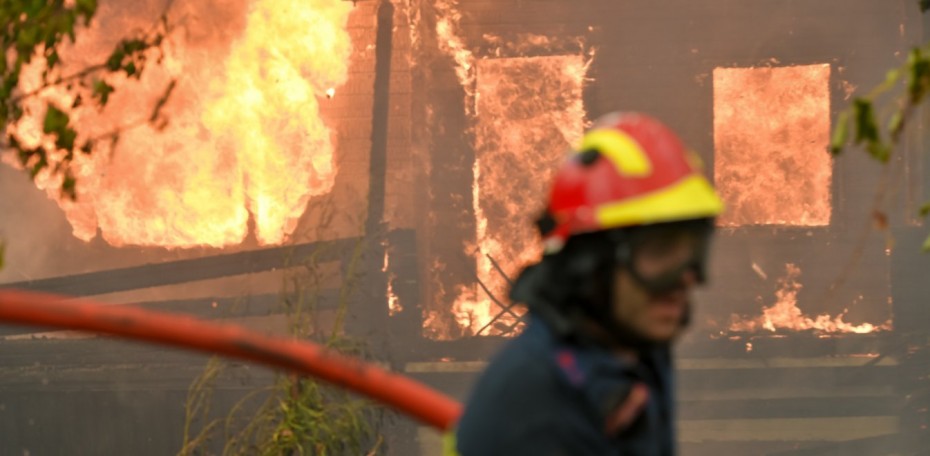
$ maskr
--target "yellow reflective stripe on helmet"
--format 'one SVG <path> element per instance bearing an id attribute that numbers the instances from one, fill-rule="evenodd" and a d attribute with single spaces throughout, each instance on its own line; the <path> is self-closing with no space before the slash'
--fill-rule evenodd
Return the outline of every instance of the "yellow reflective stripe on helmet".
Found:
<path id="1" fill-rule="evenodd" d="M 723 212 L 724 205 L 707 180 L 701 174 L 693 174 L 668 187 L 636 198 L 599 206 L 596 211 L 597 220 L 603 229 L 634 225 L 667 222 L 716 216 Z"/>
<path id="2" fill-rule="evenodd" d="M 646 176 L 652 173 L 652 164 L 639 144 L 629 136 L 617 130 L 604 128 L 592 130 L 583 137 L 580 152 L 594 149 L 608 157 L 622 175 L 635 177 Z"/>
<path id="3" fill-rule="evenodd" d="M 442 456 L 460 456 L 458 452 L 456 446 L 456 439 L 455 430 L 451 430 L 443 433 L 443 451 Z"/>

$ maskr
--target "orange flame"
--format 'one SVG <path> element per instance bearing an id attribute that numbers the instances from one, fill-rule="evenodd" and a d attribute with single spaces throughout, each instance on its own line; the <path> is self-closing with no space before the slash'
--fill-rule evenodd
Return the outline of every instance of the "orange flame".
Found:
<path id="1" fill-rule="evenodd" d="M 798 281 L 801 271 L 799 267 L 789 262 L 786 266 L 786 276 L 777 280 L 780 286 L 776 293 L 776 301 L 773 305 L 763 308 L 763 315 L 753 318 L 742 318 L 737 315 L 731 315 L 729 331 L 750 332 L 765 330 L 773 332 L 784 329 L 796 331 L 812 330 L 824 333 L 869 333 L 882 330 L 891 330 L 891 320 L 879 325 L 864 323 L 857 325 L 846 322 L 843 319 L 847 311 L 835 317 L 825 314 L 818 315 L 812 318 L 805 315 L 797 305 L 797 294 L 802 288 L 802 284 Z"/>
<path id="2" fill-rule="evenodd" d="M 716 68 L 713 73 L 714 87 L 714 134 L 715 144 L 714 171 L 716 186 L 729 208 L 717 221 L 722 226 L 758 225 L 763 224 L 822 226 L 830 223 L 832 161 L 827 149 L 830 133 L 830 66 L 826 64 L 772 68 Z"/>
<path id="3" fill-rule="evenodd" d="M 437 15 L 436 33 L 439 49 L 452 58 L 456 75 L 465 92 L 465 110 L 474 122 L 476 160 L 473 165 L 473 207 L 476 219 L 476 243 L 466 249 L 476 260 L 476 283 L 455 286 L 456 299 L 452 306 L 457 328 L 448 328 L 439 311 L 428 311 L 423 326 L 428 337 L 448 338 L 463 334 L 511 334 L 519 323 L 520 311 L 509 307 L 506 298 L 510 278 L 516 275 L 521 267 L 540 255 L 539 240 L 529 221 L 539 214 L 550 175 L 568 148 L 582 133 L 585 118 L 581 94 L 587 69 L 596 51 L 586 48 L 581 37 L 556 38 L 528 33 L 485 34 L 479 47 L 469 48 L 460 33 L 461 14 L 456 0 L 441 0 L 434 4 Z M 446 296 L 445 285 L 436 279 L 437 301 Z M 497 59 L 476 58 L 477 51 Z M 420 36 L 413 34 L 410 40 L 416 43 Z M 419 16 L 411 16 L 411 22 L 419 21 Z M 519 168 L 520 174 L 506 172 Z"/>
<path id="4" fill-rule="evenodd" d="M 572 145 L 579 139 L 584 127 L 582 92 L 587 63 L 582 55 L 482 60 L 477 61 L 477 107 L 473 199 L 477 230 L 475 254 L 480 285 L 461 287 L 453 309 L 459 325 L 474 334 L 487 325 L 501 309 L 487 294 L 492 295 L 505 306 L 509 278 L 516 275 L 521 267 L 537 258 L 541 252 L 539 237 L 530 222 L 543 209 L 543 201 L 551 175 Z M 499 317 L 500 325 L 488 328 L 483 334 L 498 334 L 517 323 L 515 313 Z"/>
<path id="5" fill-rule="evenodd" d="M 118 90 L 102 115 L 83 107 L 71 114 L 81 131 L 92 137 L 149 114 L 146 101 L 158 95 L 170 79 L 178 78 L 178 85 L 165 109 L 171 122 L 162 133 L 148 125 L 128 130 L 121 136 L 118 149 L 77 157 L 74 164 L 78 181 L 78 202 L 58 201 L 72 225 L 75 236 L 87 241 L 94 238 L 99 228 L 104 239 L 114 245 L 152 245 L 172 247 L 212 246 L 220 247 L 239 243 L 247 236 L 250 218 L 260 244 L 282 243 L 293 230 L 311 198 L 331 190 L 335 174 L 330 131 L 320 117 L 319 98 L 334 96 L 335 88 L 345 82 L 351 43 L 346 27 L 352 4 L 337 0 L 256 0 L 243 7 L 242 33 L 231 42 L 217 43 L 214 35 L 222 35 L 222 31 L 204 31 L 196 23 L 184 38 L 173 37 L 166 47 L 162 68 L 151 68 L 136 86 Z M 91 28 L 86 35 L 92 39 L 76 46 L 75 55 L 100 54 L 105 31 Z M 40 137 L 39 122 L 24 123 L 17 133 L 23 137 Z M 37 184 L 57 200 L 58 193 L 53 182 L 39 178 Z M 29 91 L 38 80 L 24 80 L 21 89 Z M 199 43 L 190 35 L 210 35 Z"/>
<path id="6" fill-rule="evenodd" d="M 393 289 L 393 282 L 396 278 L 396 274 L 390 271 L 390 259 L 389 252 L 385 250 L 382 272 L 387 273 L 387 287 L 386 294 L 388 305 L 389 316 L 393 316 L 403 311 L 403 306 L 399 303 L 399 298 L 395 293 Z"/>
<path id="7" fill-rule="evenodd" d="M 473 85 L 475 81 L 475 58 L 473 52 L 465 47 L 465 43 L 459 33 L 460 23 L 462 16 L 458 8 L 458 0 L 441 0 L 434 4 L 437 12 L 436 31 L 440 50 L 451 56 L 455 62 L 455 71 L 458 79 L 469 95 L 473 94 Z"/>

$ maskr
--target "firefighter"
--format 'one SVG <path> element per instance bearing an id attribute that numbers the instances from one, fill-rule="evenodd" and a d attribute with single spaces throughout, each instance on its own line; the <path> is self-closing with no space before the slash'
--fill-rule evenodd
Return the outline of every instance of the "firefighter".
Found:
<path id="1" fill-rule="evenodd" d="M 522 272 L 511 291 L 511 300 L 528 305 L 527 328 L 498 353 L 477 383 L 454 432 L 446 437 L 446 455 L 478 456 L 675 455 L 671 345 L 689 323 L 691 290 L 705 281 L 705 266 L 714 218 L 723 211 L 723 203 L 703 175 L 699 160 L 668 127 L 650 117 L 636 113 L 615 113 L 599 119 L 583 137 L 579 149 L 557 170 L 545 213 L 538 223 L 544 246 L 542 259 Z"/>

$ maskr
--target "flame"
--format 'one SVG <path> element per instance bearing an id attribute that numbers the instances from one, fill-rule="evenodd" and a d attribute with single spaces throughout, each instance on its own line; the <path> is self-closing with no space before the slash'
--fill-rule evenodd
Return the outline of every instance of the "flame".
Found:
<path id="1" fill-rule="evenodd" d="M 104 113 L 82 107 L 71 113 L 80 130 L 90 138 L 149 114 L 148 106 L 171 79 L 178 78 L 177 87 L 165 108 L 171 123 L 162 131 L 148 125 L 125 131 L 117 148 L 75 158 L 78 202 L 58 201 L 72 225 L 75 236 L 90 241 L 98 231 L 111 245 L 151 245 L 172 247 L 223 246 L 239 243 L 247 236 L 250 218 L 260 244 L 281 244 L 294 229 L 309 200 L 332 189 L 335 172 L 330 131 L 321 119 L 318 98 L 334 95 L 335 87 L 345 83 L 351 44 L 346 27 L 352 4 L 337 0 L 256 0 L 248 4 L 224 6 L 223 15 L 239 10 L 244 18 L 217 25 L 195 22 L 183 37 L 174 37 L 167 43 L 162 68 L 150 68 L 138 85 L 118 89 Z M 75 47 L 74 55 L 98 57 L 109 48 L 101 44 L 109 35 L 97 25 L 85 35 L 91 38 Z M 35 119 L 20 126 L 20 137 L 35 137 L 41 126 Z M 36 181 L 55 199 L 59 196 L 53 178 Z M 39 78 L 24 81 L 20 88 L 30 91 Z M 96 25 L 109 13 L 101 9 Z M 49 93 L 45 99 L 53 99 L 61 94 Z M 182 18 L 199 17 L 181 12 Z"/>
<path id="2" fill-rule="evenodd" d="M 440 50 L 453 58 L 455 65 L 455 72 L 458 79 L 469 95 L 473 94 L 475 78 L 475 57 L 472 51 L 467 48 L 464 41 L 459 32 L 462 15 L 458 8 L 458 0 L 441 0 L 436 2 L 435 7 L 437 15 L 436 24 L 436 33 Z"/>
<path id="3" fill-rule="evenodd" d="M 717 221 L 722 226 L 758 225 L 762 224 L 824 226 L 830 223 L 832 163 L 827 147 L 830 133 L 830 66 L 826 64 L 768 68 L 717 68 L 713 70 L 714 96 L 714 134 L 715 146 L 714 169 L 716 185 L 729 209 Z"/>
<path id="4" fill-rule="evenodd" d="M 466 252 L 476 260 L 476 280 L 468 284 L 458 284 L 450 291 L 438 272 L 445 264 L 439 259 L 433 269 L 436 302 L 445 302 L 446 296 L 456 296 L 452 305 L 455 322 L 447 322 L 442 311 L 427 311 L 423 325 L 426 337 L 448 339 L 465 334 L 510 334 L 519 326 L 520 310 L 511 309 L 506 297 L 510 281 L 524 264 L 537 258 L 540 252 L 539 241 L 529 222 L 540 213 L 545 189 L 552 171 L 561 160 L 564 152 L 582 133 L 585 118 L 581 95 L 586 73 L 595 52 L 593 48 L 587 49 L 581 37 L 555 37 L 526 33 L 484 34 L 482 42 L 471 48 L 461 35 L 460 24 L 462 19 L 457 0 L 440 0 L 433 4 L 436 14 L 435 32 L 439 50 L 451 58 L 457 78 L 465 93 L 465 112 L 473 123 L 476 157 L 473 167 L 472 199 L 476 225 L 476 243 L 467 246 Z M 411 31 L 411 42 L 416 46 L 420 41 L 420 35 Z M 419 13 L 408 15 L 412 24 L 420 23 Z M 519 168 L 520 173 L 505 174 Z"/>
<path id="5" fill-rule="evenodd" d="M 390 271 L 390 264 L 389 253 L 386 249 L 384 256 L 382 271 L 387 274 L 387 287 L 386 294 L 388 305 L 389 316 L 393 316 L 403 311 L 403 308 L 399 301 L 399 297 L 395 293 L 393 289 L 393 283 L 396 278 L 396 274 Z"/>
<path id="6" fill-rule="evenodd" d="M 476 159 L 474 165 L 473 205 L 476 219 L 476 259 L 478 284 L 460 287 L 453 309 L 457 322 L 470 333 L 478 333 L 503 311 L 510 279 L 516 275 L 522 266 L 538 258 L 541 252 L 540 241 L 530 221 L 542 211 L 548 182 L 566 152 L 581 136 L 584 126 L 582 90 L 588 63 L 582 55 L 500 59 L 482 59 L 477 62 L 477 114 L 475 132 Z M 500 334 L 517 323 L 518 311 L 512 310 L 497 317 L 499 325 L 487 328 L 482 334 Z"/>
<path id="7" fill-rule="evenodd" d="M 847 311 L 835 317 L 825 314 L 818 315 L 812 318 L 805 315 L 797 305 L 797 295 L 803 286 L 798 280 L 801 273 L 800 268 L 792 263 L 787 263 L 786 268 L 786 276 L 778 280 L 779 288 L 776 292 L 776 301 L 773 305 L 763 308 L 763 315 L 753 318 L 742 318 L 737 315 L 731 315 L 729 331 L 752 332 L 765 330 L 773 332 L 784 329 L 796 331 L 812 330 L 825 333 L 858 333 L 862 334 L 891 329 L 891 324 L 890 320 L 880 325 L 865 323 L 857 325 L 846 322 L 843 319 Z"/>
<path id="8" fill-rule="evenodd" d="M 521 32 L 510 32 L 508 33 L 486 33 L 482 35 L 483 42 L 479 50 L 481 54 L 501 58 L 531 57 L 543 55 L 569 55 L 580 51 L 589 53 L 589 58 L 593 58 L 595 48 L 588 48 L 583 38 L 579 36 L 551 35 L 545 35 Z"/>
<path id="9" fill-rule="evenodd" d="M 389 312 L 389 316 L 393 316 L 398 313 L 403 311 L 403 307 L 399 301 L 399 297 L 394 293 L 393 288 L 393 281 L 395 277 L 391 276 L 388 281 L 387 292 L 388 304 Z"/>

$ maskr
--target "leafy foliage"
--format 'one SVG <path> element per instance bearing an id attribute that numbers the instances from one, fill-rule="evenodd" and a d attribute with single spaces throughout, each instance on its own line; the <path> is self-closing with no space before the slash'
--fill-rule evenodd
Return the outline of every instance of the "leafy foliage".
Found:
<path id="1" fill-rule="evenodd" d="M 192 383 L 185 406 L 184 445 L 177 455 L 184 456 L 207 453 L 209 439 L 218 433 L 222 423 L 224 442 L 222 454 L 227 455 L 301 455 L 314 456 L 365 455 L 372 456 L 384 453 L 378 425 L 383 414 L 383 409 L 346 391 L 311 378 L 288 374 L 279 374 L 273 385 L 251 391 L 236 404 L 224 420 L 208 420 L 209 408 L 214 384 L 224 365 L 216 360 L 211 360 L 201 375 Z M 359 240 L 347 265 L 340 291 L 340 300 L 332 327 L 322 328 L 316 306 L 316 291 L 320 284 L 320 267 L 313 258 L 303 264 L 305 273 L 298 273 L 286 279 L 283 288 L 282 306 L 287 316 L 291 337 L 311 340 L 331 350 L 358 357 L 366 357 L 366 349 L 362 344 L 344 334 L 343 326 L 349 298 L 354 288 L 366 241 Z M 255 411 L 250 404 L 257 397 L 265 398 Z M 192 431 L 193 422 L 198 422 L 202 428 L 195 436 Z M 248 416 L 243 425 L 239 419 L 243 414 Z"/>
<path id="2" fill-rule="evenodd" d="M 104 109 L 116 88 L 107 81 L 119 74 L 139 80 L 145 69 L 150 49 L 159 48 L 170 29 L 164 15 L 153 30 L 141 36 L 122 39 L 105 61 L 88 67 L 69 75 L 62 75 L 63 62 L 59 50 L 69 39 L 72 44 L 80 27 L 89 25 L 97 11 L 98 0 L 77 0 L 67 3 L 63 0 L 1 0 L 0 7 L 0 38 L 4 54 L 0 58 L 0 125 L 6 133 L 4 148 L 12 148 L 22 165 L 33 178 L 45 169 L 62 176 L 61 192 L 65 195 L 75 199 L 76 182 L 70 168 L 76 149 L 83 154 L 91 153 L 96 145 L 94 138 L 87 138 L 76 148 L 80 133 L 71 121 L 68 112 L 81 106 L 85 91 L 97 102 L 97 109 Z M 24 104 L 26 100 L 39 97 L 51 87 L 64 88 L 75 100 L 71 107 L 58 106 L 47 102 L 42 132 L 54 139 L 54 144 L 26 147 L 6 128 L 21 121 L 26 111 Z M 27 65 L 43 65 L 39 88 L 30 92 L 23 91 L 20 87 L 22 72 Z M 118 131 L 107 136 L 116 137 Z"/>
<path id="3" fill-rule="evenodd" d="M 247 426 L 244 432 L 227 441 L 225 453 L 246 454 L 253 452 L 264 455 L 298 454 L 305 455 L 355 455 L 363 453 L 362 447 L 372 439 L 373 429 L 371 423 L 376 417 L 377 411 L 366 401 L 354 398 L 344 391 L 324 385 L 313 379 L 291 376 L 285 376 L 280 378 L 275 390 L 286 394 L 277 394 L 262 407 L 256 416 L 267 418 L 251 422 L 260 426 Z"/>
<path id="4" fill-rule="evenodd" d="M 888 163 L 907 123 L 918 105 L 925 101 L 930 90 L 930 42 L 922 47 L 916 47 L 909 52 L 907 60 L 904 64 L 887 72 L 885 80 L 866 95 L 854 99 L 852 106 L 838 115 L 829 148 L 832 154 L 836 156 L 842 154 L 849 143 L 863 147 L 870 157 L 882 163 Z M 875 111 L 890 112 L 885 128 L 881 128 L 879 118 Z M 920 208 L 920 216 L 925 217 L 930 215 L 930 201 Z M 920 0 L 919 5 L 923 13 L 930 8 L 930 0 Z M 878 98 L 884 95 L 893 95 L 890 101 L 876 106 Z M 925 252 L 930 251 L 930 237 L 928 237 L 922 247 Z M 854 135 L 850 141 L 850 132 Z"/>
<path id="5" fill-rule="evenodd" d="M 183 435 L 184 447 L 179 451 L 179 455 L 189 455 L 197 448 L 206 443 L 211 433 L 218 424 L 217 422 L 210 422 L 201 428 L 200 432 L 195 436 L 191 436 L 192 428 L 195 422 L 208 422 L 210 408 L 214 391 L 212 386 L 223 369 L 224 363 L 218 358 L 214 357 L 209 360 L 203 373 L 194 380 L 188 390 L 188 395 L 185 405 L 185 417 Z"/>

